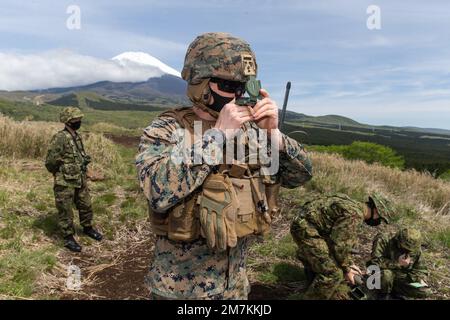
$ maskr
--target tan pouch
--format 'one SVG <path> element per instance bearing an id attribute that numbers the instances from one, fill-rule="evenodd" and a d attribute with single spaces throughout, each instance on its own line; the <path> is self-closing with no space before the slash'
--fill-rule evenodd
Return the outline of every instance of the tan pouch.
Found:
<path id="1" fill-rule="evenodd" d="M 279 205 L 279 194 L 281 183 L 274 183 L 272 184 L 265 184 L 265 190 L 270 216 L 273 218 L 277 217 L 280 213 L 281 211 Z"/>
<path id="2" fill-rule="evenodd" d="M 237 211 L 236 230 L 237 237 L 243 237 L 252 234 L 254 234 L 257 229 L 257 227 L 255 219 L 256 211 L 253 199 L 251 186 L 249 179 L 245 179 L 231 178 L 234 187 L 236 192 L 239 204 L 239 210 Z"/>
<path id="3" fill-rule="evenodd" d="M 152 232 L 157 235 L 163 236 L 167 236 L 168 230 L 168 215 L 165 211 L 165 213 L 160 213 L 152 211 L 149 207 L 149 216 L 151 224 Z"/>
<path id="4" fill-rule="evenodd" d="M 196 215 L 196 204 L 197 196 L 193 195 L 183 201 L 172 209 L 169 214 L 168 221 L 168 238 L 172 240 L 179 241 L 192 241 L 198 238 L 200 234 L 200 225 L 198 217 Z"/>

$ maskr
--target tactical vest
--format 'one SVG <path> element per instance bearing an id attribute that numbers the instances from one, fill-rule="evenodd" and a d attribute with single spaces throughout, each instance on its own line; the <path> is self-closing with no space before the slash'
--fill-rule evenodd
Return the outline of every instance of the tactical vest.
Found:
<path id="1" fill-rule="evenodd" d="M 263 176 L 259 176 L 259 170 L 251 170 L 250 166 L 246 164 L 232 165 L 222 164 L 216 172 L 211 172 L 200 187 L 167 211 L 160 214 L 149 209 L 150 218 L 153 231 L 156 235 L 167 236 L 170 240 L 181 241 L 193 241 L 204 235 L 199 217 L 200 210 L 218 210 L 228 201 L 232 201 L 236 218 L 235 228 L 237 237 L 244 237 L 251 234 L 265 234 L 270 230 L 271 218 L 279 213 L 279 208 L 277 203 L 280 184 L 267 179 Z M 189 130 L 193 143 L 194 133 L 194 121 L 202 121 L 202 133 L 211 128 L 215 122 L 202 120 L 195 113 L 192 107 L 185 107 L 167 111 L 160 115 L 174 117 L 182 128 Z M 230 195 L 231 199 L 227 199 L 226 194 Z"/>
<path id="2" fill-rule="evenodd" d="M 55 173 L 55 184 L 64 186 L 81 187 L 85 178 L 86 172 L 86 167 L 83 165 L 86 158 L 88 157 L 85 151 L 83 143 L 79 136 L 76 138 L 71 135 L 66 129 L 62 131 L 66 138 L 68 150 L 64 153 L 63 162 L 60 167 L 58 172 Z"/>

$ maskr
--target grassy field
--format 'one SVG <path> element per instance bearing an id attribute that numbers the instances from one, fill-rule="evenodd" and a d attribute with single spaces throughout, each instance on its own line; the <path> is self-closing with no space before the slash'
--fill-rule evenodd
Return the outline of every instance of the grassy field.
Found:
<path id="1" fill-rule="evenodd" d="M 89 108 L 86 108 L 82 110 L 85 115 L 84 123 L 88 125 L 88 126 L 100 123 L 107 123 L 127 129 L 133 129 L 144 128 L 150 124 L 152 120 L 161 111 L 120 111 L 98 110 Z M 8 116 L 16 120 L 26 120 L 59 122 L 59 114 L 63 107 L 44 104 L 39 106 L 26 102 L 13 102 L 2 100 L 0 100 L 0 111 L 3 115 Z"/>
<path id="2" fill-rule="evenodd" d="M 1 134 L 0 181 L 0 297 L 5 299 L 14 298 L 20 299 L 37 298 L 58 298 L 64 293 L 67 268 L 74 258 L 64 250 L 59 232 L 53 194 L 53 179 L 43 166 L 43 160 L 51 134 L 59 130 L 62 125 L 37 122 L 26 122 L 18 123 L 6 118 L 0 118 L 0 132 L 10 132 L 9 136 Z M 100 267 L 110 254 L 129 244 L 128 237 L 135 237 L 144 226 L 147 215 L 146 203 L 138 191 L 133 163 L 134 151 L 117 145 L 100 134 L 88 134 L 85 145 L 88 152 L 94 158 L 91 172 L 95 175 L 103 178 L 90 184 L 96 221 L 106 238 L 101 247 L 86 237 L 80 237 L 81 245 L 91 245 L 90 250 L 97 250 L 106 254 L 99 254 L 95 264 Z M 34 148 L 27 148 L 29 139 L 33 139 Z M 123 244 L 118 243 L 118 239 L 124 240 Z M 23 138 L 14 140 L 17 136 Z"/>
<path id="3" fill-rule="evenodd" d="M 151 259 L 152 239 L 147 220 L 147 204 L 137 185 L 134 163 L 135 147 L 131 148 L 119 145 L 104 137 L 102 131 L 116 131 L 118 135 L 126 135 L 130 130 L 106 123 L 97 125 L 96 129 L 86 134 L 86 147 L 93 158 L 92 171 L 102 178 L 90 182 L 96 224 L 105 235 L 105 240 L 99 244 L 85 237 L 78 237 L 84 248 L 83 255 L 74 255 L 64 249 L 58 230 L 52 187 L 52 178 L 43 166 L 43 159 L 51 134 L 60 128 L 61 124 L 32 121 L 17 122 L 1 116 L 0 121 L 0 144 L 1 148 L 0 167 L 0 299 L 81 299 L 146 298 L 144 291 L 137 295 L 131 293 L 141 288 L 146 267 Z M 361 161 L 349 161 L 332 154 L 312 153 L 314 168 L 314 179 L 304 187 L 292 190 L 282 190 L 281 201 L 283 209 L 270 237 L 264 241 L 255 240 L 250 248 L 249 274 L 253 289 L 252 298 L 297 299 L 301 297 L 304 276 L 302 266 L 295 258 L 296 248 L 289 233 L 289 223 L 301 203 L 312 194 L 326 192 L 343 192 L 358 200 L 363 200 L 368 192 L 379 191 L 395 203 L 395 213 L 393 224 L 377 229 L 361 226 L 357 260 L 362 265 L 368 254 L 372 237 L 379 231 L 392 233 L 401 225 L 415 226 L 423 232 L 425 240 L 423 248 L 427 266 L 430 271 L 430 282 L 436 299 L 450 299 L 450 183 L 413 170 L 402 171 L 377 165 L 369 165 Z M 67 271 L 70 264 L 81 266 L 83 289 L 74 293 L 66 288 Z M 123 290 L 129 290 L 123 295 L 117 295 Z"/>

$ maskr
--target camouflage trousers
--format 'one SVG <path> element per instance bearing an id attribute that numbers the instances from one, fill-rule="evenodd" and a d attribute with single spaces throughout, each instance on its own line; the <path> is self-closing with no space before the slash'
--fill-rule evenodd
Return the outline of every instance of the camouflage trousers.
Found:
<path id="1" fill-rule="evenodd" d="M 298 259 L 302 262 L 305 268 L 305 274 L 310 283 L 303 297 L 304 299 L 317 300 L 333 299 L 338 300 L 345 299 L 349 299 L 349 286 L 345 283 L 343 271 L 336 262 L 326 240 L 318 233 L 317 229 L 306 220 L 302 218 L 295 218 L 291 226 L 291 233 L 298 247 L 297 254 Z"/>
<path id="2" fill-rule="evenodd" d="M 415 288 L 409 285 L 409 283 L 414 282 L 407 272 L 399 270 L 381 269 L 381 287 L 380 292 L 384 294 L 393 294 L 398 296 L 423 299 L 430 295 L 430 290 L 427 288 Z"/>
<path id="3" fill-rule="evenodd" d="M 160 236 L 156 240 L 154 252 L 154 260 L 151 265 L 146 281 L 153 299 L 187 299 L 198 300 L 202 299 L 223 300 L 243 300 L 247 299 L 250 289 L 246 271 L 247 249 L 247 238 L 241 238 L 235 247 L 220 253 L 211 251 L 203 238 L 190 243 L 172 241 Z"/>
<path id="4" fill-rule="evenodd" d="M 58 211 L 58 218 L 60 227 L 64 237 L 74 234 L 73 213 L 73 205 L 75 205 L 79 212 L 80 223 L 83 227 L 87 227 L 91 226 L 93 215 L 90 194 L 85 180 L 80 188 L 76 188 L 58 185 L 54 185 L 55 204 Z"/>

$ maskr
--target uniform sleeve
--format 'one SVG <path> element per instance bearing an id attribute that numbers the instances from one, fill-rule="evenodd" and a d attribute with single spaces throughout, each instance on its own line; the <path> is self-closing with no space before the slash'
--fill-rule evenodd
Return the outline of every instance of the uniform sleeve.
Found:
<path id="1" fill-rule="evenodd" d="M 139 145 L 139 152 L 136 158 L 136 164 L 140 186 L 148 200 L 151 208 L 156 212 L 164 212 L 190 194 L 201 185 L 211 171 L 212 167 L 206 163 L 195 164 L 195 161 L 180 161 L 180 157 L 187 157 L 184 159 L 193 159 L 194 148 L 201 148 L 204 150 L 210 147 L 211 141 L 204 139 L 196 142 L 187 148 L 179 133 L 180 131 L 184 131 L 174 118 L 168 117 L 159 117 L 153 121 L 151 125 L 145 129 Z"/>
<path id="2" fill-rule="evenodd" d="M 282 186 L 286 188 L 293 188 L 301 186 L 312 178 L 312 164 L 309 155 L 301 144 L 295 140 L 282 134 L 282 138 L 284 143 L 284 150 L 280 150 L 280 164 L 279 175 Z"/>
<path id="3" fill-rule="evenodd" d="M 355 212 L 344 210 L 342 215 L 334 222 L 331 232 L 330 237 L 334 244 L 334 252 L 336 260 L 343 270 L 347 271 L 350 266 L 354 263 L 351 255 L 351 251 L 355 246 L 357 242 L 356 233 L 357 235 L 357 228 L 361 221 L 361 217 Z"/>
<path id="4" fill-rule="evenodd" d="M 64 151 L 65 141 L 65 137 L 63 134 L 57 133 L 52 139 L 49 146 L 46 158 L 45 165 L 48 171 L 54 174 L 58 171 L 60 166 L 63 162 L 63 157 L 65 150 Z"/>
<path id="5" fill-rule="evenodd" d="M 390 270 L 400 269 L 400 266 L 397 261 L 394 261 L 385 256 L 385 253 L 388 247 L 389 243 L 389 238 L 380 234 L 375 237 L 373 243 L 371 255 L 371 258 L 367 264 L 368 265 L 376 265 L 380 267 L 380 269 L 392 269 Z"/>
<path id="6" fill-rule="evenodd" d="M 413 257 L 414 261 L 410 270 L 409 274 L 413 282 L 420 282 L 421 280 L 425 280 L 425 279 L 428 275 L 427 269 L 425 265 L 424 266 L 423 261 L 421 257 L 421 253 L 419 252 L 418 254 Z"/>

